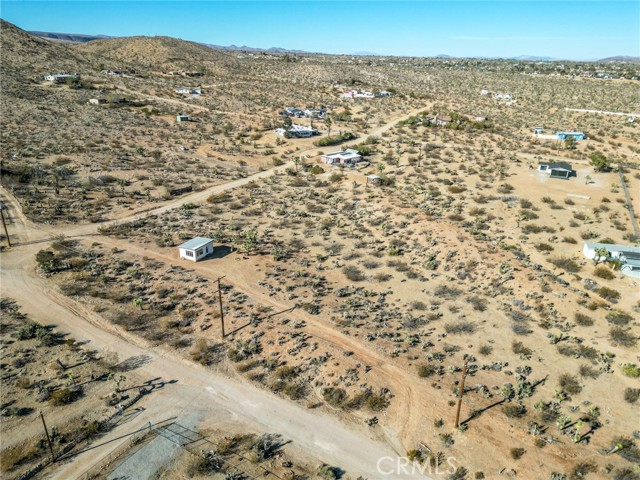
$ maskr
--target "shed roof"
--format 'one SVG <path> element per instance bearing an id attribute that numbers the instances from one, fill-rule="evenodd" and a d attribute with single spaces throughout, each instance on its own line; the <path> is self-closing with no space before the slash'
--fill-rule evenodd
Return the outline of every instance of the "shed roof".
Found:
<path id="1" fill-rule="evenodd" d="M 213 242 L 213 240 L 209 238 L 203 237 L 196 237 L 178 246 L 180 247 L 178 248 L 190 250 L 195 250 L 206 245 L 207 244 Z"/>
<path id="2" fill-rule="evenodd" d="M 570 163 L 564 162 L 539 162 L 539 165 L 546 165 L 548 166 L 550 170 L 560 170 L 573 171 L 573 170 Z"/>

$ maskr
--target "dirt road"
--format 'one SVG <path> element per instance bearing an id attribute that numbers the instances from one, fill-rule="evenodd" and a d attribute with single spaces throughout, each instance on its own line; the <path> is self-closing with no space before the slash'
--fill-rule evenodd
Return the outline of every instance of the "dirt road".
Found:
<path id="1" fill-rule="evenodd" d="M 376 467 L 379 458 L 399 455 L 389 447 L 371 439 L 366 432 L 353 430 L 327 414 L 311 411 L 247 383 L 228 378 L 184 359 L 162 347 L 150 347 L 141 339 L 132 342 L 132 338 L 75 302 L 52 291 L 46 281 L 36 275 L 32 258 L 41 246 L 33 243 L 3 254 L 0 275 L 3 296 L 11 297 L 23 306 L 23 311 L 33 319 L 54 324 L 62 331 L 68 332 L 79 341 L 89 341 L 92 348 L 117 352 L 121 359 L 144 355 L 149 357 L 148 363 L 136 371 L 137 375 L 149 378 L 161 377 L 165 381 L 177 380 L 176 384 L 171 384 L 151 394 L 145 405 L 146 410 L 124 427 L 128 432 L 168 417 L 179 417 L 186 410 L 199 410 L 204 415 L 226 420 L 233 419 L 259 431 L 278 433 L 308 454 L 330 464 L 346 469 L 351 474 L 374 478 L 398 478 L 397 474 L 389 477 L 379 474 Z M 67 479 L 77 476 L 118 446 L 118 441 L 80 455 L 71 463 L 64 465 L 53 478 Z M 124 434 L 119 427 L 101 441 L 106 441 Z"/>
<path id="2" fill-rule="evenodd" d="M 16 246 L 2 253 L 2 267 L 0 271 L 1 296 L 14 298 L 23 307 L 23 311 L 37 321 L 54 324 L 80 341 L 87 340 L 94 349 L 117 351 L 121 359 L 143 355 L 149 356 L 148 363 L 136 371 L 139 376 L 177 381 L 152 394 L 145 406 L 146 410 L 132 421 L 112 432 L 103 441 L 123 435 L 123 427 L 129 431 L 171 416 L 179 416 L 186 410 L 197 410 L 207 417 L 244 423 L 252 430 L 278 433 L 311 456 L 346 470 L 352 475 L 362 475 L 369 478 L 426 478 L 418 474 L 381 474 L 376 466 L 380 458 L 402 455 L 391 447 L 372 439 L 365 428 L 353 429 L 327 414 L 309 410 L 247 383 L 230 378 L 199 366 L 162 347 L 151 347 L 142 339 L 120 330 L 80 304 L 52 290 L 47 282 L 35 273 L 34 255 L 52 235 L 61 234 L 72 237 L 96 234 L 99 225 L 55 226 L 34 225 L 21 213 L 15 200 L 6 190 L 2 189 L 2 199 L 8 207 L 11 220 L 9 227 Z M 364 356 L 365 360 L 380 368 L 380 374 L 395 381 L 390 386 L 406 397 L 413 395 L 411 389 L 402 385 L 403 372 L 373 352 L 363 349 L 356 341 L 314 323 L 312 334 Z M 164 212 L 189 202 L 202 202 L 210 195 L 242 186 L 256 179 L 264 178 L 286 169 L 287 164 L 171 201 L 161 206 L 112 223 L 129 221 Z M 116 448 L 121 442 L 116 441 L 82 454 L 60 468 L 52 478 L 71 478 L 80 474 Z M 398 118 L 372 131 L 371 135 L 380 135 L 401 119 L 417 113 L 422 109 Z M 267 304 L 282 307 L 257 291 L 251 290 L 251 294 Z M 119 243 L 115 239 L 103 238 L 104 243 Z M 408 409 L 400 415 L 409 422 Z M 203 270 L 203 274 L 210 276 L 211 272 Z"/>

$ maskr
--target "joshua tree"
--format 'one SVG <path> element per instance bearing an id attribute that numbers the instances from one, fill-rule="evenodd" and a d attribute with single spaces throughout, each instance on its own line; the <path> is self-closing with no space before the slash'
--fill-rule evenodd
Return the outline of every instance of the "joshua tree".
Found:
<path id="1" fill-rule="evenodd" d="M 609 252 L 606 247 L 598 247 L 593 251 L 595 252 L 594 261 L 596 265 L 602 261 L 607 259 L 609 256 Z"/>

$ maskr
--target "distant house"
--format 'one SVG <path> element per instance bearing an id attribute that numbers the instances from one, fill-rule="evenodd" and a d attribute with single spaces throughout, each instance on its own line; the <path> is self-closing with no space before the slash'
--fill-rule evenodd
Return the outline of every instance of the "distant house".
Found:
<path id="1" fill-rule="evenodd" d="M 620 270 L 622 273 L 635 278 L 640 278 L 640 247 L 636 247 L 616 244 L 585 243 L 583 249 L 583 253 L 587 258 L 594 259 L 599 255 L 595 250 L 605 248 L 609 257 L 598 259 L 603 261 L 612 260 L 620 261 Z"/>
<path id="2" fill-rule="evenodd" d="M 559 140 L 565 140 L 568 138 L 572 138 L 577 141 L 586 139 L 586 135 L 582 132 L 573 132 L 557 131 L 556 135 Z"/>
<path id="3" fill-rule="evenodd" d="M 576 172 L 572 168 L 570 164 L 566 162 L 539 162 L 538 171 L 546 173 L 552 178 L 568 179 L 571 177 L 576 176 Z"/>
<path id="4" fill-rule="evenodd" d="M 287 107 L 279 114 L 282 116 L 295 117 L 300 118 L 304 116 L 304 111 L 298 108 L 289 106 L 291 107 Z"/>
<path id="5" fill-rule="evenodd" d="M 188 95 L 188 94 L 195 95 L 201 95 L 202 91 L 201 88 L 180 87 L 174 91 L 179 94 L 183 94 Z"/>
<path id="6" fill-rule="evenodd" d="M 362 161 L 362 157 L 357 150 L 351 149 L 345 149 L 347 150 L 322 155 L 321 159 L 325 164 L 332 165 L 336 164 L 343 165 L 354 165 L 359 162 Z"/>
<path id="7" fill-rule="evenodd" d="M 177 115 L 176 117 L 176 121 L 179 122 L 187 122 L 190 120 L 188 115 Z"/>
<path id="8" fill-rule="evenodd" d="M 534 135 L 539 135 L 544 133 L 544 128 L 542 127 L 536 127 L 534 130 Z"/>
<path id="9" fill-rule="evenodd" d="M 386 97 L 391 96 L 391 92 L 387 91 L 381 91 L 376 94 L 377 97 Z"/>
<path id="10" fill-rule="evenodd" d="M 494 98 L 500 100 L 506 100 L 511 101 L 513 98 L 513 94 L 509 93 L 496 92 L 495 94 L 494 92 Z"/>
<path id="11" fill-rule="evenodd" d="M 214 249 L 212 239 L 201 237 L 196 237 L 178 246 L 180 257 L 188 260 L 196 262 L 213 253 Z"/>
<path id="12" fill-rule="evenodd" d="M 370 99 L 375 98 L 375 96 L 372 92 L 366 91 L 355 90 L 351 90 L 347 92 L 344 92 L 342 95 L 343 98 L 365 98 Z"/>
<path id="13" fill-rule="evenodd" d="M 442 116 L 438 114 L 435 115 L 428 115 L 424 118 L 428 123 L 428 124 L 440 126 L 444 126 L 452 122 L 452 117 L 448 116 Z"/>
<path id="14" fill-rule="evenodd" d="M 99 105 L 104 104 L 106 103 L 106 99 L 91 98 L 88 103 L 94 105 Z"/>
<path id="15" fill-rule="evenodd" d="M 489 90 L 486 89 L 482 89 L 480 93 L 481 93 L 481 95 L 485 96 L 489 94 L 490 93 Z"/>
<path id="16" fill-rule="evenodd" d="M 316 109 L 305 109 L 303 112 L 304 116 L 308 118 L 319 118 L 323 117 L 326 113 L 326 110 L 323 108 L 320 108 Z"/>
<path id="17" fill-rule="evenodd" d="M 275 133 L 286 138 L 307 138 L 319 134 L 318 130 L 309 126 L 298 125 L 293 123 L 288 129 L 282 128 L 275 129 Z"/>
<path id="18" fill-rule="evenodd" d="M 113 76 L 136 75 L 136 71 L 134 70 L 104 70 L 103 73 Z"/>
<path id="19" fill-rule="evenodd" d="M 75 80 L 80 80 L 80 75 L 76 74 L 51 74 L 44 77 L 46 81 L 52 82 L 55 83 L 63 83 L 70 79 Z"/>

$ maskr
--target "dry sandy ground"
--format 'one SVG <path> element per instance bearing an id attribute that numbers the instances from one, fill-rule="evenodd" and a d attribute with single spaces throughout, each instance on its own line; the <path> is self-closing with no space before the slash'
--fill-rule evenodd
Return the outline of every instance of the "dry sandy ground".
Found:
<path id="1" fill-rule="evenodd" d="M 321 461 L 344 468 L 351 474 L 374 478 L 382 478 L 375 468 L 380 457 L 402 455 L 404 451 L 396 440 L 395 449 L 371 439 L 364 427 L 355 429 L 345 426 L 338 420 L 325 414 L 309 411 L 248 384 L 216 374 L 183 359 L 165 349 L 151 348 L 139 338 L 124 333 L 81 305 L 51 290 L 44 279 L 37 276 L 33 259 L 35 254 L 52 235 L 63 233 L 70 237 L 90 235 L 96 231 L 96 224 L 59 229 L 34 226 L 18 211 L 8 192 L 4 191 L 4 199 L 10 207 L 12 239 L 18 245 L 2 254 L 2 295 L 15 299 L 34 320 L 45 319 L 72 335 L 79 341 L 88 340 L 92 347 L 100 350 L 117 352 L 121 359 L 147 354 L 151 361 L 136 371 L 137 376 L 151 379 L 160 377 L 165 381 L 178 380 L 153 394 L 142 405 L 146 410 L 126 425 L 127 430 L 132 431 L 150 422 L 154 423 L 172 416 L 180 417 L 183 411 L 200 411 L 211 423 L 224 422 L 231 418 L 235 421 L 245 423 L 254 431 L 276 432 L 293 441 L 296 446 Z M 161 213 L 183 203 L 203 201 L 211 194 L 237 187 L 287 167 L 280 167 L 181 198 L 138 216 Z M 64 465 L 52 478 L 68 478 L 80 474 L 115 448 L 119 442 L 112 442 L 97 450 L 81 454 L 71 463 Z M 370 362 L 386 369 L 389 377 L 393 377 L 395 366 L 382 364 L 385 359 L 370 353 Z M 124 434 L 117 428 L 104 439 L 108 441 Z M 391 127 L 394 122 L 376 129 L 376 135 Z M 358 346 L 354 344 L 341 346 L 351 350 Z M 318 335 L 332 335 L 330 331 L 324 332 L 318 331 Z"/>

